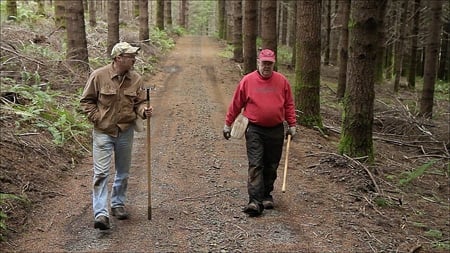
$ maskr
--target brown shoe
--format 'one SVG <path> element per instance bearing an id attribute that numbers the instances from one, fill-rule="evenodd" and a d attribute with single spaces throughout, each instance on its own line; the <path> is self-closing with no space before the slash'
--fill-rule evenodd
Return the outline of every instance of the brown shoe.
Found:
<path id="1" fill-rule="evenodd" d="M 250 217 L 255 217 L 261 215 L 264 208 L 262 204 L 258 204 L 251 202 L 244 208 L 243 212 L 247 213 Z"/>
<path id="2" fill-rule="evenodd" d="M 95 217 L 94 227 L 95 229 L 106 230 L 110 229 L 109 218 L 103 215 L 101 215 L 96 218 Z"/>
<path id="3" fill-rule="evenodd" d="M 129 215 L 128 214 L 123 206 L 119 206 L 121 207 L 116 207 L 111 209 L 112 213 L 112 216 L 118 217 L 116 218 L 120 220 L 128 219 Z"/>

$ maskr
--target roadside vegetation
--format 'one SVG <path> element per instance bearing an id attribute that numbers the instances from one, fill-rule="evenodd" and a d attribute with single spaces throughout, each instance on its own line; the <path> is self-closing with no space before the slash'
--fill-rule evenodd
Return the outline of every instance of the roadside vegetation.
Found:
<path id="1" fill-rule="evenodd" d="M 5 0 L 0 5 L 2 28 L 1 40 L 0 111 L 1 142 L 0 201 L 0 240 L 6 240 L 9 231 L 20 231 L 26 222 L 26 214 L 31 212 L 34 203 L 42 199 L 41 192 L 53 187 L 57 188 L 59 181 L 73 173 L 73 169 L 90 150 L 90 133 L 91 125 L 79 111 L 79 99 L 87 77 L 89 73 L 78 72 L 65 63 L 65 31 L 54 27 L 53 20 L 43 15 L 38 15 L 33 1 L 28 5 L 19 5 L 18 15 L 14 21 L 5 20 Z M 141 73 L 151 74 L 160 58 L 175 46 L 175 38 L 185 33 L 182 29 L 174 28 L 169 31 L 153 30 L 150 34 L 150 43 L 144 46 L 135 67 Z M 108 63 L 110 59 L 105 52 L 106 46 L 100 42 L 105 41 L 101 36 L 106 36 L 106 23 L 99 23 L 96 27 L 88 30 L 90 69 L 92 70 Z M 33 175 L 28 178 L 23 170 L 35 170 L 36 163 L 43 176 Z M 137 29 L 135 23 L 125 24 L 125 31 L 133 31 Z M 124 32 L 124 37 L 133 38 L 132 32 Z M 48 182 L 34 182 L 39 179 L 48 179 Z M 21 160 L 20 154 L 31 157 Z"/>

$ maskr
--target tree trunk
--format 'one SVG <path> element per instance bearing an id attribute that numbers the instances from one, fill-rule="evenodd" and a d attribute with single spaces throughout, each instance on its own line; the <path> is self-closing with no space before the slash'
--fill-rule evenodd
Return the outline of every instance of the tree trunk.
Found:
<path id="1" fill-rule="evenodd" d="M 172 28 L 173 24 L 172 19 L 172 5 L 171 0 L 164 0 L 165 7 L 164 8 L 165 15 L 164 17 L 165 23 L 166 21 L 167 28 Z"/>
<path id="2" fill-rule="evenodd" d="M 73 0 L 71 1 L 66 1 L 65 4 L 66 11 L 67 34 L 67 49 L 66 58 L 71 66 L 75 68 L 80 71 L 89 72 L 89 63 L 86 37 L 83 4 L 82 0 Z"/>
<path id="3" fill-rule="evenodd" d="M 65 9 L 65 1 L 63 0 L 55 0 L 54 10 L 55 14 L 55 26 L 59 28 L 66 28 Z"/>
<path id="4" fill-rule="evenodd" d="M 83 7 L 85 14 L 83 15 L 87 15 L 89 10 L 91 9 L 89 9 L 89 5 L 88 1 L 90 0 L 83 0 Z M 50 6 L 52 1 L 52 0 L 48 0 L 50 1 Z"/>
<path id="5" fill-rule="evenodd" d="M 292 48 L 296 47 L 295 46 L 296 37 L 295 33 L 296 29 L 296 1 L 289 1 L 288 4 L 288 22 L 287 41 L 287 45 Z M 295 58 L 295 57 L 296 56 L 292 57 Z"/>
<path id="6" fill-rule="evenodd" d="M 244 25 L 243 34 L 244 34 L 243 38 L 244 48 L 243 52 L 244 58 L 244 67 L 243 74 L 250 73 L 256 69 L 256 48 L 257 26 L 258 24 L 256 19 L 257 15 L 257 6 L 258 2 L 253 0 L 244 0 Z"/>
<path id="7" fill-rule="evenodd" d="M 288 2 L 286 1 L 279 1 L 280 6 L 279 11 L 280 9 L 280 22 L 281 20 L 279 27 L 280 34 L 279 37 L 280 37 L 279 42 L 281 45 L 287 45 L 288 17 Z"/>
<path id="8" fill-rule="evenodd" d="M 106 53 L 109 58 L 110 54 L 115 44 L 119 42 L 119 20 L 120 8 L 120 4 L 119 0 L 109 0 L 107 4 L 108 4 L 108 17 L 107 24 L 108 22 L 107 28 L 108 26 L 107 43 L 107 51 Z"/>
<path id="9" fill-rule="evenodd" d="M 277 17 L 277 8 L 276 1 L 270 0 L 261 0 L 261 32 L 262 48 L 266 48 L 270 49 L 276 53 L 277 53 L 277 27 L 276 23 Z"/>
<path id="10" fill-rule="evenodd" d="M 225 0 L 219 0 L 218 3 L 218 34 L 219 38 L 224 39 L 225 39 Z"/>
<path id="11" fill-rule="evenodd" d="M 378 36 L 379 42 L 378 40 L 377 56 L 375 66 L 375 83 L 378 84 L 382 83 L 383 79 L 383 75 L 385 64 L 386 50 L 387 52 L 386 40 L 387 28 L 386 24 L 388 19 L 386 13 L 388 0 L 381 0 L 378 13 L 379 27 L 378 32 Z"/>
<path id="12" fill-rule="evenodd" d="M 297 3 L 297 46 L 295 76 L 296 76 L 294 90 L 296 105 L 296 109 L 300 110 L 299 123 L 302 125 L 310 128 L 315 127 L 323 128 L 320 112 L 320 77 L 321 55 L 321 36 L 320 32 L 321 28 L 321 1 L 313 0 L 302 0 Z"/>
<path id="13" fill-rule="evenodd" d="M 446 21 L 448 22 L 445 25 L 443 35 L 441 41 L 441 46 L 439 63 L 438 78 L 443 79 L 441 80 L 449 81 L 450 79 L 448 79 L 450 70 L 450 66 L 448 66 L 449 48 L 449 41 L 450 25 L 450 21 Z"/>
<path id="14" fill-rule="evenodd" d="M 7 19 L 10 20 L 16 20 L 17 18 L 17 4 L 16 0 L 7 0 L 6 5 Z"/>
<path id="15" fill-rule="evenodd" d="M 340 100 L 344 97 L 346 86 L 347 69 L 348 55 L 348 40 L 349 42 L 348 33 L 348 26 L 350 11 L 350 0 L 342 0 L 339 8 L 342 12 L 341 29 L 341 35 L 339 45 L 340 48 L 339 53 L 339 67 L 338 84 L 337 93 L 336 97 Z"/>
<path id="16" fill-rule="evenodd" d="M 126 20 L 134 19 L 133 18 L 133 2 L 131 1 L 123 1 L 119 0 L 119 3 L 120 15 L 119 19 Z M 131 2 L 131 12 L 129 6 Z"/>
<path id="17" fill-rule="evenodd" d="M 404 41 L 406 21 L 407 7 L 407 1 L 409 0 L 402 0 L 402 1 L 398 3 L 399 11 L 401 13 L 400 18 L 398 25 L 398 37 L 395 44 L 395 48 L 394 71 L 394 77 L 395 75 L 394 84 L 394 92 L 398 92 L 399 91 L 401 75 L 402 75 L 402 65 L 404 54 Z"/>
<path id="18" fill-rule="evenodd" d="M 180 27 L 185 28 L 187 28 L 186 23 L 187 4 L 187 0 L 181 0 L 179 16 L 179 23 Z"/>
<path id="19" fill-rule="evenodd" d="M 139 3 L 139 40 L 147 44 L 149 44 L 149 19 L 148 4 L 148 0 L 139 0 L 138 5 Z"/>
<path id="20" fill-rule="evenodd" d="M 161 31 L 165 30 L 164 29 L 164 0 L 156 0 L 156 27 Z"/>
<path id="21" fill-rule="evenodd" d="M 393 35 L 389 33 L 389 27 L 395 27 L 397 22 L 398 11 L 395 7 L 396 1 L 390 1 L 390 6 L 389 4 L 388 10 L 392 10 L 390 12 L 388 11 L 386 19 L 387 22 L 384 23 L 384 27 L 386 28 L 386 36 L 387 36 L 385 44 L 386 48 L 385 53 L 384 67 L 383 68 L 385 72 L 385 79 L 390 80 L 391 80 L 393 76 L 394 64 L 394 45 L 393 47 L 394 42 L 392 40 Z"/>
<path id="22" fill-rule="evenodd" d="M 340 1 L 335 1 L 335 7 L 330 9 L 331 26 L 329 42 L 330 51 L 329 58 L 329 64 L 333 66 L 337 66 L 338 52 L 338 44 L 340 35 L 339 32 L 340 20 L 341 18 L 338 11 L 340 7 L 339 6 Z"/>
<path id="23" fill-rule="evenodd" d="M 408 88 L 411 89 L 415 89 L 415 83 L 417 63 L 417 47 L 418 41 L 420 14 L 420 0 L 416 0 L 414 1 L 413 12 L 413 18 L 411 32 L 411 44 L 410 61 L 408 75 Z"/>
<path id="24" fill-rule="evenodd" d="M 105 15 L 104 14 L 104 4 L 102 0 L 93 0 L 97 3 L 96 4 L 97 13 L 99 13 L 99 16 L 101 20 L 104 20 Z"/>
<path id="25" fill-rule="evenodd" d="M 416 70 L 418 74 L 418 76 L 423 77 L 424 75 L 424 70 L 425 54 L 426 49 L 425 47 L 421 47 L 420 50 L 420 60 L 417 66 L 417 68 Z"/>
<path id="26" fill-rule="evenodd" d="M 296 48 L 297 26 L 296 22 L 297 12 L 297 1 L 291 1 L 290 4 L 290 9 L 292 10 L 290 16 L 289 20 L 290 18 L 289 40 L 289 44 L 292 48 L 291 66 L 295 69 L 296 63 Z"/>
<path id="27" fill-rule="evenodd" d="M 435 84 L 437 71 L 437 63 L 439 52 L 439 48 L 441 25 L 442 3 L 440 0 L 435 0 L 427 2 L 427 3 L 431 12 L 431 18 L 429 28 L 429 33 L 426 44 L 425 60 L 424 71 L 424 81 L 421 99 L 420 104 L 420 115 L 426 118 L 432 118 L 433 107 L 434 93 Z"/>
<path id="28" fill-rule="evenodd" d="M 261 23 L 261 35 L 262 47 L 263 49 L 268 48 L 275 52 L 277 58 L 277 22 L 276 24 L 277 17 L 277 1 L 269 0 L 261 0 L 261 19 L 260 17 Z M 277 62 L 273 70 L 277 70 Z"/>
<path id="29" fill-rule="evenodd" d="M 330 62 L 330 43 L 331 23 L 331 0 L 323 0 L 324 16 L 325 20 L 324 25 L 325 23 L 325 34 L 323 42 L 323 46 L 322 50 L 324 53 L 324 65 L 328 66 Z"/>
<path id="30" fill-rule="evenodd" d="M 374 158 L 373 147 L 372 133 L 374 109 L 374 98 L 375 94 L 374 87 L 375 63 L 377 50 L 379 21 L 377 15 L 378 7 L 380 4 L 379 0 L 354 0 L 351 5 L 351 18 L 353 25 L 349 27 L 349 54 L 347 84 L 347 90 L 344 100 L 344 113 L 342 125 L 342 130 L 340 138 L 339 151 L 342 154 L 346 154 L 352 157 L 366 157 L 368 162 L 373 162 Z"/>
<path id="31" fill-rule="evenodd" d="M 234 43 L 233 42 L 233 32 L 234 28 L 233 9 L 233 2 L 235 1 L 226 1 L 225 4 L 226 13 L 225 20 L 225 40 L 230 44 Z M 208 30 L 208 36 L 209 34 L 209 28 Z"/>
<path id="32" fill-rule="evenodd" d="M 133 17 L 136 18 L 140 17 L 140 0 L 133 0 Z M 147 7 L 148 5 L 148 0 L 147 1 Z M 148 17 L 148 14 L 147 15 Z"/>
<path id="33" fill-rule="evenodd" d="M 89 24 L 91 27 L 95 27 L 97 25 L 96 14 L 96 0 L 88 0 L 89 8 Z"/>
<path id="34" fill-rule="evenodd" d="M 233 1 L 233 11 L 234 15 L 233 19 L 234 21 L 233 30 L 234 28 L 233 35 L 233 43 L 234 47 L 233 54 L 233 60 L 236 62 L 242 63 L 243 61 L 243 54 L 242 49 L 243 51 L 242 32 L 242 1 L 240 0 L 236 0 L 238 1 Z"/>

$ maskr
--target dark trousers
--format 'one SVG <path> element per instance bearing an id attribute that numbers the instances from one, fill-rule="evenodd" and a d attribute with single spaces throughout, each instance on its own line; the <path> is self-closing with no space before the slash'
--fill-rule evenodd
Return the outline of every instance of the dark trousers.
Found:
<path id="1" fill-rule="evenodd" d="M 274 183 L 277 177 L 277 168 L 278 168 L 282 153 L 284 138 L 284 128 L 283 124 L 270 128 L 258 126 L 250 123 L 245 134 L 247 154 L 249 164 L 248 173 L 248 183 L 247 185 L 249 197 L 249 202 L 253 202 L 259 205 L 265 199 L 272 199 L 271 193 L 274 187 Z"/>

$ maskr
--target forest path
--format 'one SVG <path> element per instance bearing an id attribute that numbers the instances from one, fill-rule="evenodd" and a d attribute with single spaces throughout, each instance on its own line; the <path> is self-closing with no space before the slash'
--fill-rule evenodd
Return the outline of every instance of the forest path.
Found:
<path id="1" fill-rule="evenodd" d="M 359 206 L 351 207 L 355 201 L 338 182 L 331 182 L 307 165 L 320 163 L 314 153 L 327 151 L 326 144 L 312 130 L 302 129 L 291 145 L 287 193 L 281 193 L 281 183 L 284 164 L 284 153 L 280 166 L 274 193 L 275 209 L 265 211 L 261 217 L 250 218 L 241 211 L 247 200 L 247 163 L 244 140 L 223 140 L 222 131 L 226 109 L 240 77 L 236 64 L 218 55 L 224 46 L 211 37 L 186 36 L 178 39 L 176 46 L 161 63 L 160 71 L 154 75 L 146 77 L 146 85 L 154 88 L 151 94 L 151 103 L 155 109 L 151 122 L 152 174 L 152 220 L 147 220 L 147 185 L 146 132 L 136 133 L 127 204 L 131 219 L 121 221 L 111 217 L 111 229 L 105 233 L 94 229 L 91 202 L 92 163 L 90 158 L 75 171 L 73 179 L 68 181 L 53 202 L 36 210 L 30 224 L 35 224 L 30 231 L 11 243 L 14 247 L 13 251 L 32 252 L 53 252 L 57 251 L 76 252 L 318 252 L 365 252 L 371 250 L 363 238 L 368 236 L 364 231 L 355 229 L 352 224 L 362 217 L 357 212 L 349 213 L 349 209 L 358 210 Z"/>

